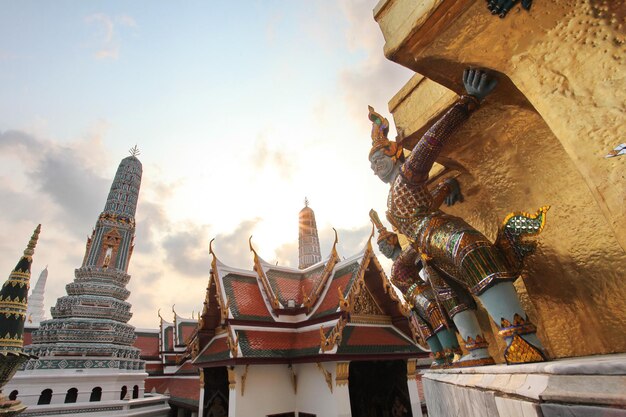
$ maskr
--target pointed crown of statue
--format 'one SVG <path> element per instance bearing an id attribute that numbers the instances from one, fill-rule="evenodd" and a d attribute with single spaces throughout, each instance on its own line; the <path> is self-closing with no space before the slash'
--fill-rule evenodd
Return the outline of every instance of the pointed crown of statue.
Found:
<path id="1" fill-rule="evenodd" d="M 396 141 L 390 141 L 387 137 L 389 130 L 389 124 L 388 120 L 375 111 L 372 106 L 368 106 L 369 114 L 368 112 L 368 117 L 372 124 L 371 138 L 372 140 L 372 147 L 369 153 L 369 159 L 377 151 L 382 149 L 385 155 L 389 156 L 395 161 L 402 157 L 402 148 Z"/>

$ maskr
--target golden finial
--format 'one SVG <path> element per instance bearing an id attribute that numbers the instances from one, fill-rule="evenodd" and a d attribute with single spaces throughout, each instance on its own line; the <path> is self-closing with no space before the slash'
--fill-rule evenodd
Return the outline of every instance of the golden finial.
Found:
<path id="1" fill-rule="evenodd" d="M 255 255 L 256 256 L 257 254 L 252 244 L 252 234 L 249 238 L 249 247 L 250 251 L 252 251 Z"/>
<path id="2" fill-rule="evenodd" d="M 35 230 L 28 244 L 26 249 L 24 251 L 24 256 L 26 257 L 30 257 L 34 254 L 34 250 L 36 246 L 41 228 L 41 224 L 39 224 Z"/>
<path id="3" fill-rule="evenodd" d="M 215 258 L 215 255 L 213 251 L 212 245 L 214 240 L 216 239 L 214 238 L 210 240 L 209 247 L 209 254 L 213 255 Z"/>
<path id="4" fill-rule="evenodd" d="M 134 147 L 129 150 L 130 155 L 134 157 L 140 155 L 140 151 L 136 144 Z"/>

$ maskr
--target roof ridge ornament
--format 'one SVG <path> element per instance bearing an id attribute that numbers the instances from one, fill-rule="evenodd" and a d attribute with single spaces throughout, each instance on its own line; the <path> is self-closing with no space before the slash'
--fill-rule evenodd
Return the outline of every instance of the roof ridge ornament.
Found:
<path id="1" fill-rule="evenodd" d="M 252 244 L 252 235 L 250 235 L 249 240 L 249 249 L 254 253 L 255 257 L 258 256 L 257 253 Z"/>
<path id="2" fill-rule="evenodd" d="M 216 238 L 214 238 L 210 240 L 209 245 L 209 254 L 213 256 L 216 260 L 217 257 L 213 250 L 212 246 L 215 239 Z"/>
<path id="3" fill-rule="evenodd" d="M 252 244 L 252 235 L 250 235 L 249 240 L 249 245 L 250 251 L 252 251 L 254 255 L 254 265 L 253 269 L 256 273 L 261 282 L 264 289 L 270 302 L 271 307 L 275 310 L 281 308 L 280 302 L 271 285 L 265 273 L 261 264 L 261 259 L 258 255 Z"/>

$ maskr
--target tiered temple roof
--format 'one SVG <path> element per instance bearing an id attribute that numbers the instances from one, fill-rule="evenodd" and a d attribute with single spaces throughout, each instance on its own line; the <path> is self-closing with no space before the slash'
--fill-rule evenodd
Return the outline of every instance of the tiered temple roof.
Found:
<path id="1" fill-rule="evenodd" d="M 220 262 L 211 245 L 212 264 L 205 302 L 198 329 L 191 341 L 194 365 L 202 367 L 239 364 L 314 362 L 357 359 L 397 359 L 428 355 L 417 344 L 417 331 L 410 319 L 410 309 L 396 293 L 375 256 L 369 241 L 363 251 L 342 261 L 337 253 L 335 240 L 330 257 L 303 270 L 273 265 L 263 260 L 250 244 L 254 268 L 250 271 L 230 267 Z"/>

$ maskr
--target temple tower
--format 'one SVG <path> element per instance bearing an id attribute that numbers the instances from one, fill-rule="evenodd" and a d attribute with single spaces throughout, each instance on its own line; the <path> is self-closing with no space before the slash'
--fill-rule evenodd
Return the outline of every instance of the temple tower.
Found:
<path id="1" fill-rule="evenodd" d="M 20 365 L 29 359 L 29 355 L 23 353 L 23 337 L 27 306 L 27 297 L 31 273 L 32 258 L 42 225 L 38 225 L 20 259 L 9 277 L 0 290 L 0 391 L 13 376 Z M 7 399 L 0 393 L 0 416 L 13 416 L 18 414 L 26 408 L 20 401 Z"/>
<path id="2" fill-rule="evenodd" d="M 321 255 L 320 246 L 314 211 L 309 206 L 308 199 L 305 198 L 305 207 L 299 212 L 299 269 L 304 269 L 321 261 Z"/>
<path id="3" fill-rule="evenodd" d="M 48 275 L 48 271 L 47 266 L 40 274 L 36 284 L 29 297 L 29 301 L 26 314 L 27 323 L 32 326 L 39 326 L 40 322 L 45 319 L 44 300 L 44 295 L 45 287 Z"/>
<path id="4" fill-rule="evenodd" d="M 41 322 L 39 329 L 33 333 L 32 344 L 25 348 L 27 353 L 39 356 L 39 359 L 29 361 L 25 370 L 78 369 L 100 368 L 139 371 L 143 376 L 144 362 L 139 359 L 140 350 L 132 346 L 135 339 L 134 327 L 127 323 L 131 317 L 131 304 L 126 301 L 131 293 L 125 288 L 130 278 L 127 271 L 132 252 L 135 229 L 135 214 L 142 173 L 142 164 L 137 158 L 138 151 L 135 146 L 131 151 L 131 156 L 124 158 L 119 165 L 103 211 L 98 218 L 91 236 L 87 240 L 84 258 L 81 267 L 75 270 L 75 280 L 66 285 L 67 295 L 57 299 L 56 305 L 51 309 L 52 319 Z M 140 385 L 143 391 L 143 378 Z"/>

